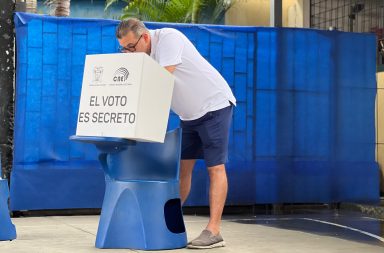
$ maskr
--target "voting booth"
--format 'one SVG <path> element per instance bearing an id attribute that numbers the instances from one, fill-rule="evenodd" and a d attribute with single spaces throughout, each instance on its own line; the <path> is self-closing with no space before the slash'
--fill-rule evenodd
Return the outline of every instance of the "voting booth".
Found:
<path id="1" fill-rule="evenodd" d="M 15 227 L 12 223 L 10 217 L 8 205 L 9 191 L 8 184 L 7 180 L 1 178 L 1 175 L 0 177 L 0 241 L 11 240 L 16 239 L 16 231 Z M 0 162 L 0 169 L 1 167 L 1 160 Z"/>
<path id="2" fill-rule="evenodd" d="M 179 193 L 179 172 L 181 137 L 181 128 L 166 133 L 174 80 L 173 76 L 146 54 L 142 53 L 122 54 L 88 55 L 86 58 L 77 125 L 76 136 L 71 136 L 71 140 L 94 144 L 99 152 L 99 159 L 105 174 L 106 188 L 96 240 L 96 248 L 126 248 L 148 250 L 172 249 L 185 247 L 187 243 Z"/>
<path id="3" fill-rule="evenodd" d="M 174 77 L 166 70 L 145 53 L 132 53 L 126 54 L 118 53 L 120 54 L 87 55 L 86 57 L 80 103 L 76 134 L 78 136 L 98 136 L 117 137 L 140 141 L 163 142 L 167 126 L 169 112 L 173 89 Z"/>
<path id="4" fill-rule="evenodd" d="M 8 206 L 8 202 L 9 192 L 7 180 L 1 179 L 1 176 L 0 178 L 0 241 L 11 240 L 16 239 L 16 231 L 15 227 L 12 223 L 10 218 Z"/>

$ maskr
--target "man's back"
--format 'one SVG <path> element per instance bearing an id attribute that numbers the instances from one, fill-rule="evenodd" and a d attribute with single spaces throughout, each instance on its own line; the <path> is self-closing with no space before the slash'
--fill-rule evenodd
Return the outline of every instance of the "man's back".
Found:
<path id="1" fill-rule="evenodd" d="M 151 56 L 163 66 L 177 66 L 173 73 L 175 76 L 175 84 L 172 102 L 172 110 L 179 115 L 182 120 L 193 120 L 199 118 L 208 112 L 218 110 L 228 106 L 230 100 L 234 105 L 236 101 L 227 83 L 217 70 L 203 58 L 194 46 L 185 35 L 175 29 L 169 28 L 162 28 L 164 29 L 151 30 Z"/>

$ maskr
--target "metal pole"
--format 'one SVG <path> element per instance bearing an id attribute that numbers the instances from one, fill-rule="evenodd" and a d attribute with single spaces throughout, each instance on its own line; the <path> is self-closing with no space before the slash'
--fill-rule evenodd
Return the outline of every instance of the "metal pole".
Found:
<path id="1" fill-rule="evenodd" d="M 312 27 L 311 26 L 311 1 L 305 0 L 302 1 L 303 15 L 303 27 L 308 28 Z"/>
<path id="2" fill-rule="evenodd" d="M 3 0 L 0 9 L 0 88 L 0 145 L 2 165 L 1 172 L 3 178 L 8 178 L 12 167 L 12 155 L 13 133 L 13 113 L 14 91 L 14 30 L 13 15 L 15 7 L 15 3 L 14 0 Z"/>
<path id="3" fill-rule="evenodd" d="M 348 18 L 349 22 L 349 32 L 353 32 L 354 24 L 354 22 L 356 15 L 353 11 L 352 5 L 350 8 L 350 13 L 348 17 L 349 19 Z"/>
<path id="4" fill-rule="evenodd" d="M 282 27 L 282 0 L 270 0 L 270 26 L 273 27 Z"/>

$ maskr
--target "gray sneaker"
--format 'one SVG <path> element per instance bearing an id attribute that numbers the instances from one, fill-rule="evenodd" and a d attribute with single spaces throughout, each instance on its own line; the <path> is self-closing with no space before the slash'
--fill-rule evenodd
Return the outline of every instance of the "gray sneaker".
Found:
<path id="1" fill-rule="evenodd" d="M 187 248 L 194 249 L 207 249 L 219 247 L 224 247 L 225 243 L 220 233 L 216 236 L 212 234 L 209 230 L 203 230 L 201 234 L 196 238 L 190 242 L 188 243 Z"/>

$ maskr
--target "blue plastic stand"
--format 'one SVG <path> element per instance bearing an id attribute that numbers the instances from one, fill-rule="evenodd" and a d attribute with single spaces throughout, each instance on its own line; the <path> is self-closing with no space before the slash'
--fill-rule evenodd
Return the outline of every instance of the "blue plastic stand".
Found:
<path id="1" fill-rule="evenodd" d="M 9 192 L 7 180 L 6 180 L 0 178 L 0 240 L 4 241 L 7 240 L 11 240 L 16 239 L 16 231 L 15 227 L 12 223 L 10 218 L 8 206 L 8 202 Z"/>
<path id="2" fill-rule="evenodd" d="M 100 152 L 99 159 L 106 175 L 106 190 L 100 218 L 96 241 L 96 248 L 126 248 L 148 250 L 156 250 L 182 248 L 186 246 L 187 241 L 179 194 L 179 170 L 181 135 L 181 129 L 177 129 L 167 133 L 163 144 L 157 143 L 138 142 L 117 138 L 72 136 L 71 140 L 94 143 Z"/>

